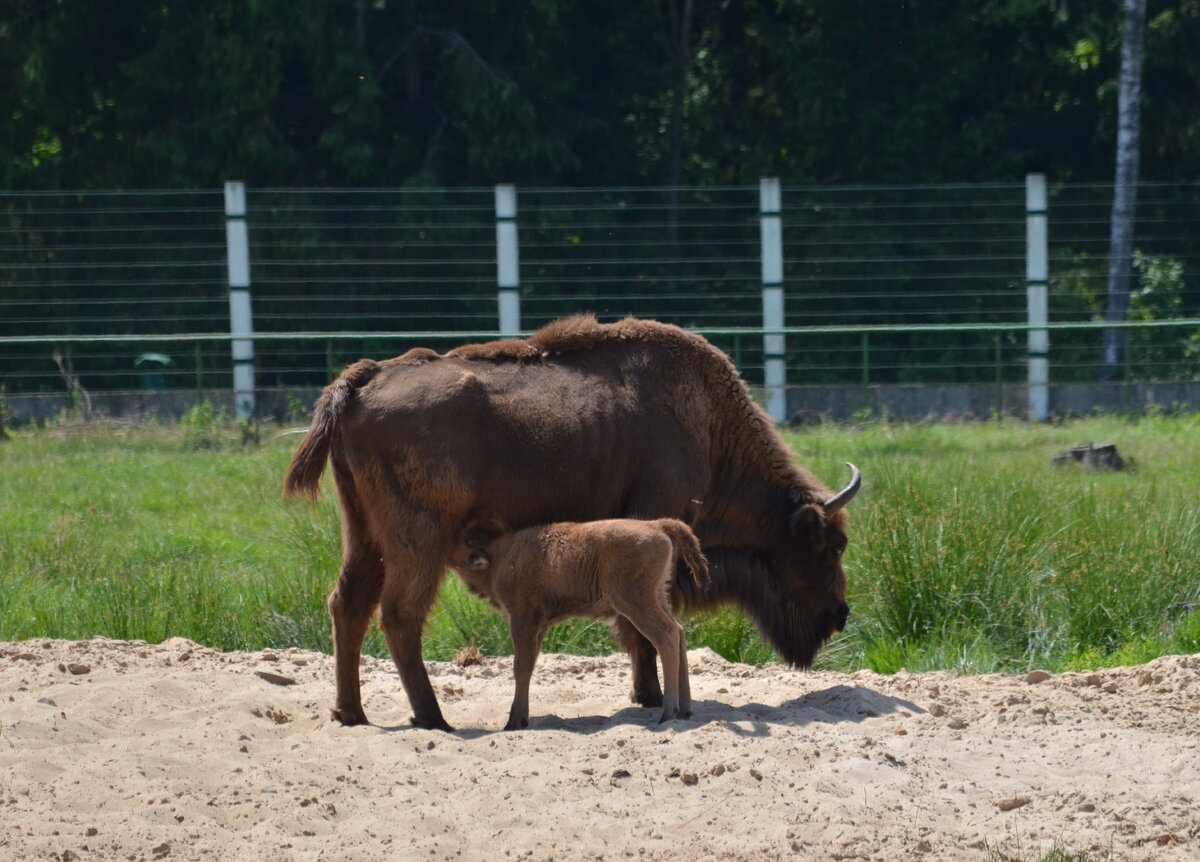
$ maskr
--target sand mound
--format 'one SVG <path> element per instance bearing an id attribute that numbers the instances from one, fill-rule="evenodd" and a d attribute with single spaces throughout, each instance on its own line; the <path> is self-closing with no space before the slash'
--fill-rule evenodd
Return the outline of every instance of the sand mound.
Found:
<path id="1" fill-rule="evenodd" d="M 501 658 L 464 668 L 434 662 L 430 673 L 454 735 L 409 728 L 407 703 L 391 664 L 369 659 L 363 665 L 365 706 L 374 726 L 347 729 L 328 721 L 333 671 L 329 656 L 296 650 L 225 654 L 177 638 L 158 645 L 97 640 L 0 643 L 0 859 L 339 860 L 410 859 L 772 859 L 985 860 L 991 847 L 1033 858 L 1056 842 L 1075 850 L 1113 851 L 1115 859 L 1192 860 L 1200 857 L 1200 655 L 1165 657 L 1144 666 L 1026 681 L 1026 677 L 801 673 L 777 666 L 752 667 L 727 663 L 706 649 L 690 652 L 695 718 L 657 727 L 657 711 L 628 706 L 626 659 L 544 655 L 533 677 L 530 730 L 501 733 L 511 695 L 510 661 Z"/>

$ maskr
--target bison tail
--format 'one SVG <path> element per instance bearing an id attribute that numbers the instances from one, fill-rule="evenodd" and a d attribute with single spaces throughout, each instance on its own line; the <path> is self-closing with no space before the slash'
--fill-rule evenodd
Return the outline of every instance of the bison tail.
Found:
<path id="1" fill-rule="evenodd" d="M 673 519 L 661 519 L 659 525 L 675 545 L 676 559 L 682 559 L 689 571 L 696 586 L 701 589 L 707 589 L 711 582 L 707 560 L 693 531 L 684 522 Z"/>
<path id="2" fill-rule="evenodd" d="M 283 493 L 286 498 L 308 497 L 315 500 L 318 491 L 319 481 L 324 471 L 333 438 L 341 418 L 354 394 L 378 373 L 380 366 L 374 360 L 364 359 L 352 364 L 332 383 L 325 388 L 315 404 L 310 427 L 294 454 L 284 480 Z"/>

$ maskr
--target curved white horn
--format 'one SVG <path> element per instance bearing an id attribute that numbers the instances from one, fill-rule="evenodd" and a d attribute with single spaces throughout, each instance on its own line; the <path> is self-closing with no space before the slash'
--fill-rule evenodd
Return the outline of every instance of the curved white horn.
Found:
<path id="1" fill-rule="evenodd" d="M 847 462 L 852 471 L 852 477 L 850 483 L 836 495 L 828 500 L 824 505 L 826 515 L 832 514 L 845 506 L 854 498 L 861 486 L 861 474 L 857 467 L 851 463 Z"/>

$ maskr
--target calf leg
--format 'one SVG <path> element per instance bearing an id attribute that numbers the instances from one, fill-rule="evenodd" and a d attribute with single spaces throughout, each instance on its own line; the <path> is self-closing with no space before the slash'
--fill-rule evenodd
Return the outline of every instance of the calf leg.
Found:
<path id="1" fill-rule="evenodd" d="M 629 493 L 620 509 L 620 517 L 647 520 L 666 516 L 677 517 L 692 525 L 700 512 L 703 489 L 709 487 L 711 476 L 710 469 L 699 450 L 688 447 L 665 447 L 655 454 L 656 476 L 679 476 L 679 482 L 639 482 Z M 655 648 L 629 621 L 617 617 L 614 634 L 630 656 L 632 668 L 632 683 L 631 700 L 645 707 L 657 707 L 663 705 L 663 693 L 658 680 Z M 669 582 L 674 584 L 674 572 Z"/>
<path id="2" fill-rule="evenodd" d="M 529 703 L 529 689 L 532 672 L 538 656 L 546 628 L 541 621 L 522 616 L 513 616 L 510 620 L 510 632 L 514 648 L 514 674 L 515 690 L 508 721 L 504 730 L 525 729 L 528 725 Z"/>
<path id="3" fill-rule="evenodd" d="M 618 615 L 614 626 L 617 639 L 630 655 L 632 675 L 631 701 L 645 707 L 660 707 L 664 701 L 658 678 L 655 647 L 651 643 L 624 615 Z"/>
<path id="4" fill-rule="evenodd" d="M 413 711 L 411 721 L 414 726 L 427 729 L 452 730 L 443 717 L 421 656 L 421 634 L 425 620 L 434 601 L 443 573 L 440 569 L 440 555 L 433 553 L 420 556 L 416 553 L 397 553 L 393 551 L 386 564 L 386 576 L 382 593 L 380 623 Z"/>
<path id="5" fill-rule="evenodd" d="M 676 622 L 678 632 L 679 654 L 678 671 L 679 697 L 678 718 L 689 718 L 692 714 L 692 706 L 690 690 L 690 682 L 687 658 L 687 644 L 686 637 L 683 627 Z"/>
<path id="6" fill-rule="evenodd" d="M 663 669 L 664 691 L 663 707 L 659 724 L 680 716 L 680 653 L 676 636 L 678 627 L 672 619 L 668 628 L 659 634 L 652 642 L 656 643 Z"/>
<path id="7" fill-rule="evenodd" d="M 636 598 L 625 599 L 614 596 L 613 603 L 617 610 L 628 618 L 657 650 L 663 667 L 663 681 L 664 691 L 660 723 L 670 720 L 678 716 L 681 702 L 680 669 L 682 629 L 665 606 L 653 605 L 649 607 L 640 606 Z M 690 707 L 690 693 L 688 697 Z"/>

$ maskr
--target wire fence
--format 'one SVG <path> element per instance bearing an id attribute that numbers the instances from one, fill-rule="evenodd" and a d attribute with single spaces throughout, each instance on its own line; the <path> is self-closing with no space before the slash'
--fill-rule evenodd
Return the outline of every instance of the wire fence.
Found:
<path id="1" fill-rule="evenodd" d="M 1148 322 L 1200 317 L 1200 183 L 1142 183 L 1139 190 L 1134 238 L 1135 256 L 1129 319 Z M 1051 201 L 1050 319 L 1075 322 L 1103 318 L 1106 297 L 1112 185 L 1074 184 L 1059 189 Z M 1171 332 L 1155 325 L 1129 331 L 1126 378 L 1137 380 L 1200 380 L 1200 331 Z M 1076 381 L 1094 380 L 1101 353 L 1101 332 L 1063 336 L 1055 340 L 1052 361 L 1057 379 Z"/>
<path id="2" fill-rule="evenodd" d="M 784 187 L 782 208 L 788 384 L 1020 382 L 1026 375 L 1025 206 L 1024 183 L 944 186 Z M 0 385 L 9 393 L 62 392 L 66 372 L 92 390 L 229 387 L 231 376 L 226 228 L 222 191 L 212 190 L 0 194 Z M 258 387 L 278 389 L 324 384 L 339 367 L 361 356 L 392 356 L 420 343 L 443 349 L 462 339 L 487 337 L 498 330 L 495 189 L 250 189 L 247 208 Z M 634 313 L 702 331 L 733 356 L 752 383 L 761 380 L 763 311 L 758 186 L 711 188 L 519 189 L 521 329 L 529 331 L 563 314 L 591 311 L 606 321 Z M 1200 183 L 1144 183 L 1139 190 L 1132 320 L 1147 323 L 1129 331 L 1128 380 L 1200 379 L 1200 335 L 1194 327 L 1166 324 L 1200 318 Z M 1102 318 L 1105 300 L 1111 186 L 1068 185 L 1050 189 L 1050 322 L 1083 323 Z M 1098 375 L 1100 329 L 1053 329 L 1050 361 L 1052 382 L 1089 381 Z"/>
<path id="3" fill-rule="evenodd" d="M 1025 322 L 1025 188 L 1023 183 L 996 185 L 785 189 L 788 324 L 795 326 L 848 325 L 903 325 Z M 963 331 L 879 333 L 865 341 L 858 332 L 820 338 L 788 368 L 800 379 L 829 383 L 831 371 L 842 379 L 855 379 L 867 361 L 871 382 L 906 383 L 993 379 L 997 360 L 994 334 Z M 1012 332 L 1002 343 L 1002 362 L 1007 380 L 1024 376 L 1025 339 Z"/>

